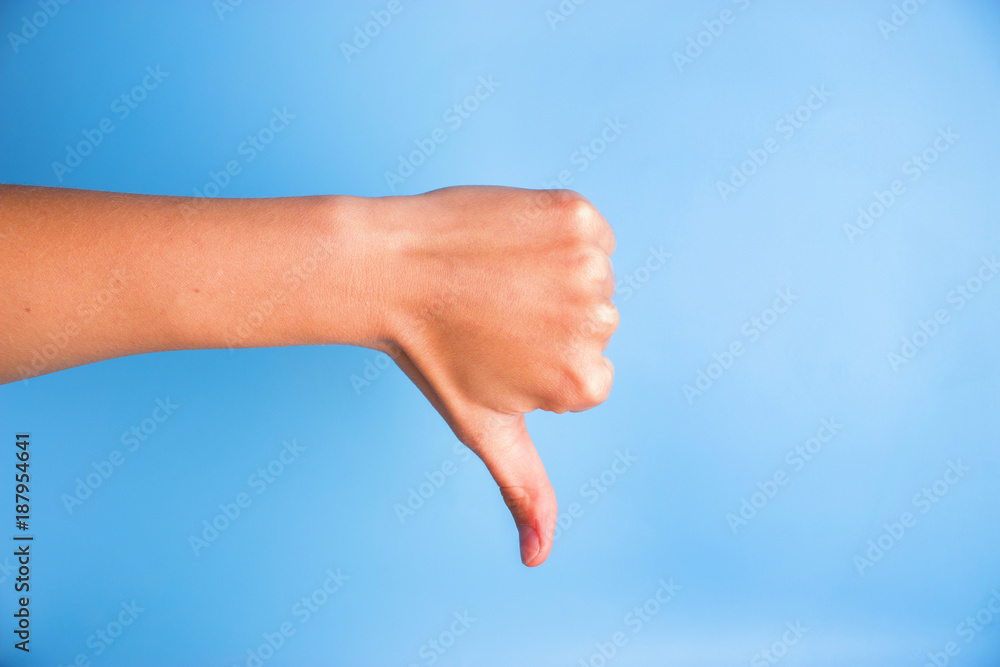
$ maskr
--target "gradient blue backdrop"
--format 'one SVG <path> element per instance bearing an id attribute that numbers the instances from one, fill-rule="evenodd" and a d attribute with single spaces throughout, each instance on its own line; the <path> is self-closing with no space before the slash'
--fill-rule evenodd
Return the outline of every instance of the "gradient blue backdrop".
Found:
<path id="1" fill-rule="evenodd" d="M 482 463 L 463 452 L 441 418 L 394 366 L 357 391 L 350 380 L 379 359 L 372 351 L 342 347 L 172 353 L 113 360 L 0 387 L 3 526 L 12 521 L 13 434 L 24 429 L 33 435 L 33 633 L 30 658 L 12 649 L 12 559 L 2 558 L 2 665 L 69 665 L 81 655 L 95 665 L 239 665 L 286 621 L 296 629 L 265 665 L 430 665 L 502 666 L 603 665 L 599 649 L 621 631 L 627 640 L 608 664 L 627 666 L 771 665 L 760 652 L 786 639 L 786 623 L 809 629 L 781 658 L 779 665 L 920 667 L 955 641 L 948 664 L 987 667 L 1000 659 L 1000 617 L 987 610 L 1000 580 L 1000 352 L 997 347 L 1000 280 L 989 282 L 959 311 L 948 295 L 1000 250 L 1000 38 L 1000 7 L 992 0 L 927 1 L 898 31 L 882 34 L 895 9 L 889 0 L 586 2 L 557 24 L 558 2 L 401 2 L 402 11 L 348 61 L 341 48 L 388 2 L 78 2 L 27 29 L 38 2 L 4 1 L 0 14 L 0 178 L 2 182 L 189 196 L 234 159 L 243 169 L 218 195 L 260 197 L 328 193 L 391 195 L 384 174 L 440 126 L 449 138 L 395 191 L 399 194 L 473 182 L 538 188 L 566 171 L 616 228 L 615 273 L 640 287 L 618 290 L 621 326 L 609 349 L 618 374 L 610 401 L 585 415 L 530 415 L 530 426 L 564 509 L 581 508 L 541 569 L 519 565 L 515 527 Z M 897 178 L 908 187 L 887 213 L 852 244 L 843 228 Z M 912 361 L 894 371 L 887 357 L 941 308 L 951 318 Z M 747 343 L 745 353 L 691 405 L 683 392 L 734 340 Z M 188 541 L 243 491 L 253 502 L 197 556 Z M 52 166 L 105 117 L 115 129 L 61 181 Z M 458 471 L 403 524 L 394 507 L 450 460 Z M 771 137 L 779 149 L 725 202 L 717 185 Z M 907 510 L 917 522 L 862 575 L 855 559 Z M 789 480 L 735 535 L 727 518 L 780 470 Z M 71 513 L 63 499 L 116 449 L 125 462 Z M 816 433 L 824 417 L 844 426 L 800 472 L 785 456 Z M 740 330 L 771 304 L 780 288 L 799 298 L 755 343 Z M 305 449 L 261 494 L 249 478 L 293 439 Z M 950 127 L 960 138 L 914 183 L 903 167 Z M 491 75 L 500 86 L 454 131 L 443 115 Z M 349 579 L 304 623 L 293 607 L 339 568 Z M 912 498 L 945 474 L 951 460 L 970 470 L 924 514 Z M 251 162 L 240 143 L 266 126 L 275 107 L 295 116 Z M 805 101 L 815 85 L 831 95 L 789 139 L 775 124 Z M 152 417 L 158 399 L 180 406 L 132 453 L 121 435 Z M 112 102 L 142 83 L 148 65 L 168 74 L 124 119 Z M 599 136 L 608 118 L 628 126 L 583 172 L 578 147 Z M 627 615 L 672 580 L 681 590 L 637 631 Z M 110 646 L 94 638 L 132 601 L 144 610 Z M 728 8 L 731 21 L 681 68 L 676 58 Z M 638 459 L 602 493 L 586 483 L 611 467 L 618 451 Z M 428 646 L 465 613 L 476 621 L 441 654 Z M 646 272 L 651 247 L 672 255 L 658 271 Z M 959 623 L 985 609 L 970 639 Z"/>

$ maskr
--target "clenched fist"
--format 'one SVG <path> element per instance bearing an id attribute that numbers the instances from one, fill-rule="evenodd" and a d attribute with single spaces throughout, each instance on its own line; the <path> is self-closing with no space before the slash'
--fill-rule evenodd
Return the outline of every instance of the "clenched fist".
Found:
<path id="1" fill-rule="evenodd" d="M 459 439 L 482 458 L 496 481 L 518 527 L 522 562 L 532 567 L 545 561 L 551 548 L 557 513 L 556 496 L 525 426 L 524 414 L 539 409 L 560 413 L 590 409 L 607 399 L 613 380 L 613 366 L 603 353 L 618 324 L 618 313 L 611 301 L 615 285 L 610 258 L 616 243 L 609 224 L 584 197 L 569 191 L 537 191 L 487 187 L 447 188 L 420 196 L 380 199 L 378 217 L 397 236 L 392 274 L 397 309 L 389 314 L 390 354 L 447 421 Z"/>
<path id="2" fill-rule="evenodd" d="M 532 566 L 543 563 L 551 549 L 557 513 L 556 497 L 526 429 L 523 414 L 539 409 L 558 412 L 587 410 L 607 399 L 614 371 L 603 352 L 618 324 L 611 261 L 616 242 L 607 221 L 580 195 L 566 191 L 539 191 L 492 187 L 449 188 L 417 196 L 374 199 L 334 196 L 263 199 L 198 199 L 0 185 L 0 219 L 4 220 L 0 253 L 0 319 L 9 325 L 0 345 L 0 382 L 9 382 L 107 358 L 167 350 L 314 344 L 353 344 L 387 351 L 427 397 L 462 441 L 482 458 L 496 481 L 519 529 L 522 562 Z M 87 316 L 86 304 L 100 303 L 100 317 Z"/>

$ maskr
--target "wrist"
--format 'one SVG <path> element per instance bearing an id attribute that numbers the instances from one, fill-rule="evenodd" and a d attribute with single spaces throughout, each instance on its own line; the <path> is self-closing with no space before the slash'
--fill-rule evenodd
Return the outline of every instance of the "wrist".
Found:
<path id="1" fill-rule="evenodd" d="M 308 253 L 297 267 L 292 268 L 292 280 L 301 279 L 302 292 L 301 307 L 315 314 L 315 318 L 303 317 L 314 328 L 309 337 L 319 344 L 345 344 L 384 350 L 393 340 L 393 320 L 395 288 L 392 271 L 396 263 L 393 251 L 393 235 L 385 219 L 378 199 L 349 196 L 332 195 L 316 197 L 315 225 L 310 225 L 310 244 L 314 249 L 312 258 Z M 312 272 L 321 275 L 319 280 L 310 279 Z"/>
<path id="2" fill-rule="evenodd" d="M 383 235 L 370 199 L 342 196 L 317 196 L 251 200 L 214 200 L 199 215 L 194 246 L 200 250 L 189 262 L 194 270 L 178 274 L 158 269 L 148 282 L 172 292 L 168 317 L 173 334 L 165 349 L 236 348 L 303 345 L 346 344 L 380 349 L 388 335 L 387 318 L 386 259 L 381 251 Z M 189 243 L 166 254 L 179 257 L 190 250 Z"/>
<path id="3" fill-rule="evenodd" d="M 419 343 L 423 331 L 433 319 L 438 318 L 454 290 L 446 287 L 455 271 L 454 256 L 442 246 L 450 237 L 447 229 L 438 224 L 440 212 L 433 210 L 433 200 L 426 195 L 416 195 L 361 199 L 347 204 L 359 207 L 349 215 L 357 219 L 356 228 L 363 238 L 358 252 L 366 271 L 374 275 L 368 297 L 378 315 L 372 313 L 372 321 L 377 323 L 377 345 L 370 346 L 393 355 L 399 350 L 406 351 Z"/>

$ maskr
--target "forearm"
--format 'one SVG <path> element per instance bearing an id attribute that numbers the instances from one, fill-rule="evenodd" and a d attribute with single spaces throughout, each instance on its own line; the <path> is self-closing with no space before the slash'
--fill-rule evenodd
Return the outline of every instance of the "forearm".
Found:
<path id="1" fill-rule="evenodd" d="M 0 382 L 7 382 L 112 357 L 166 350 L 338 343 L 377 346 L 385 335 L 384 262 L 371 212 L 372 201 L 349 197 L 308 197 L 244 200 L 198 199 L 120 194 L 0 185 L 3 235 L 0 254 L 0 317 L 5 324 L 0 359 Z"/>

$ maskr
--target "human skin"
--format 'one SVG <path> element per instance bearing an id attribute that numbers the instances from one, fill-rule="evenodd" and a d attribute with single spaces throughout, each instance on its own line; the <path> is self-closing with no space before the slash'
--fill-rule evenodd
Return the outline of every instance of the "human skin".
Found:
<path id="1" fill-rule="evenodd" d="M 588 410 L 608 398 L 614 369 L 603 353 L 618 323 L 611 261 L 616 241 L 607 220 L 579 193 L 491 187 L 455 187 L 407 197 L 368 198 L 328 196 L 263 199 L 200 199 L 0 185 L 0 360 L 0 384 L 110 358 L 169 350 L 332 344 L 363 346 L 388 353 L 450 425 L 456 436 L 486 463 L 518 527 L 522 563 L 539 566 L 550 554 L 557 515 L 556 497 L 525 425 L 524 415 L 537 409 L 559 412 Z"/>

